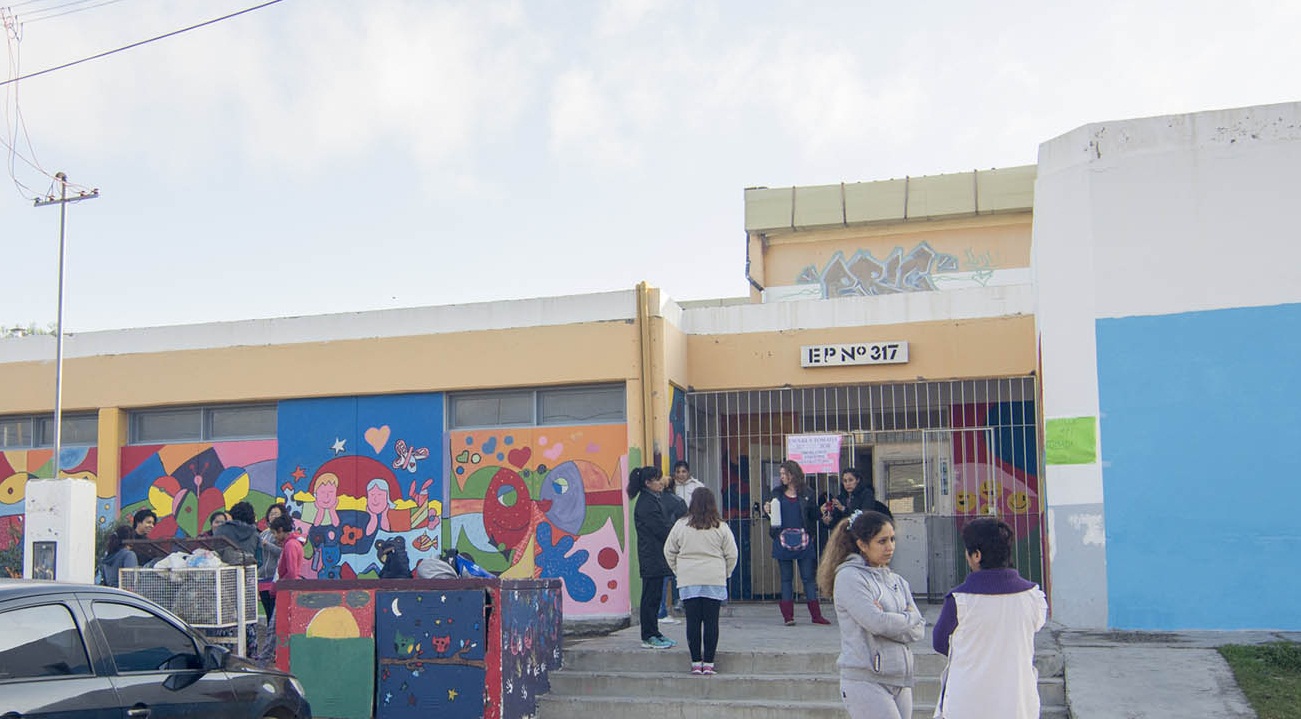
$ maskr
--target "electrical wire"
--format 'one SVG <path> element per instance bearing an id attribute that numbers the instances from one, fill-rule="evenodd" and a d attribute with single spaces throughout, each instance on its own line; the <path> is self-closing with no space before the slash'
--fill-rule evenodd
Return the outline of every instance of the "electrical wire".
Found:
<path id="1" fill-rule="evenodd" d="M 0 87 L 71 67 L 160 40 L 223 21 L 279 3 L 284 0 L 268 0 L 268 1 L 233 13 L 144 40 L 61 65 L 6 80 L 0 82 Z"/>
<path id="2" fill-rule="evenodd" d="M 71 6 L 80 5 L 90 2 L 93 0 L 71 0 L 67 2 L 42 8 L 35 9 L 27 13 L 22 14 L 24 19 L 28 14 L 36 14 L 48 12 Z"/>
<path id="3" fill-rule="evenodd" d="M 72 9 L 61 12 L 29 19 L 24 16 L 19 22 L 24 25 L 74 14 L 122 2 L 124 0 L 103 0 L 96 4 Z M 90 0 L 77 0 L 67 5 L 77 5 L 86 2 L 90 2 Z M 67 7 L 66 6 L 56 6 L 58 7 Z"/>

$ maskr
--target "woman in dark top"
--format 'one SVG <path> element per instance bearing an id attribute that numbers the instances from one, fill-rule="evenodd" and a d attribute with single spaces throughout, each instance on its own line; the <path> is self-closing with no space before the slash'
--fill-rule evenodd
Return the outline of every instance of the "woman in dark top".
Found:
<path id="1" fill-rule="evenodd" d="M 873 486 L 860 469 L 850 468 L 843 471 L 841 479 L 842 491 L 839 496 L 828 501 L 830 506 L 824 505 L 822 513 L 822 521 L 825 526 L 832 529 L 843 519 L 857 511 L 877 511 L 893 519 L 892 514 L 885 505 L 875 499 Z"/>
<path id="2" fill-rule="evenodd" d="M 633 514 L 637 534 L 638 556 L 642 586 L 639 614 L 641 627 L 642 647 L 653 649 L 670 649 L 677 643 L 663 636 L 658 629 L 657 611 L 662 597 L 665 577 L 671 574 L 663 549 L 672 524 L 668 510 L 661 496 L 665 485 L 662 471 L 657 467 L 647 466 L 632 470 L 627 487 L 628 497 L 637 499 Z"/>
<path id="3" fill-rule="evenodd" d="M 813 539 L 816 535 L 819 518 L 818 508 L 812 490 L 808 487 L 803 470 L 796 462 L 788 460 L 781 463 L 779 471 L 780 485 L 773 488 L 769 500 L 764 505 L 764 512 L 771 519 L 771 502 L 774 497 L 780 506 L 780 524 L 774 521 L 769 531 L 773 541 L 773 557 L 777 560 L 781 574 L 781 600 L 779 604 L 785 625 L 794 625 L 794 573 L 797 565 L 803 584 L 806 603 L 814 624 L 831 624 L 821 615 L 816 582 L 816 548 Z"/>

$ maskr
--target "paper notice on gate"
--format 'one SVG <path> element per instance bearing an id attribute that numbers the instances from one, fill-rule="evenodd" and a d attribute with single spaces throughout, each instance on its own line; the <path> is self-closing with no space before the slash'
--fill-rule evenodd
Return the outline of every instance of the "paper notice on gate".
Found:
<path id="1" fill-rule="evenodd" d="M 786 458 L 797 463 L 806 474 L 817 473 L 829 473 L 838 474 L 840 470 L 839 466 L 842 436 L 838 434 L 793 434 L 786 437 Z"/>

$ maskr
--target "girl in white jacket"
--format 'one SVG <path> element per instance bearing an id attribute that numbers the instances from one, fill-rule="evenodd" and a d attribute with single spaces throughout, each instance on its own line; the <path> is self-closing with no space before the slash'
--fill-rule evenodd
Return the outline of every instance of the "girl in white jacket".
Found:
<path id="1" fill-rule="evenodd" d="M 880 513 L 858 511 L 839 523 L 829 539 L 817 574 L 821 592 L 833 595 L 841 637 L 841 653 L 837 663 L 840 670 L 842 699 L 851 719 L 910 719 L 912 715 L 914 672 L 913 656 L 908 644 L 920 640 L 924 633 L 924 620 L 914 603 L 910 587 L 904 579 L 889 569 L 895 546 L 894 528 L 890 518 Z"/>
<path id="2" fill-rule="evenodd" d="M 686 616 L 686 629 L 692 664 L 691 674 L 710 675 L 715 673 L 714 663 L 719 634 L 719 613 L 722 602 L 727 598 L 727 580 L 737 564 L 738 552 L 734 537 L 728 525 L 721 520 L 713 492 L 706 488 L 699 488 L 692 493 L 687 515 L 675 522 L 664 545 L 665 559 L 677 578 Z"/>

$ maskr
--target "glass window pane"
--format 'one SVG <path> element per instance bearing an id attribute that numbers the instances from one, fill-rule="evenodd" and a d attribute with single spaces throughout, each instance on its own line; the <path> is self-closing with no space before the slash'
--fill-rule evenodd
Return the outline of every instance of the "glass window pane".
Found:
<path id="1" fill-rule="evenodd" d="M 209 409 L 209 429 L 207 439 L 213 440 L 238 438 L 243 439 L 263 437 L 273 439 L 276 435 L 276 405 L 260 405 L 256 406 L 222 407 Z"/>
<path id="2" fill-rule="evenodd" d="M 625 402 L 623 386 L 603 387 L 540 391 L 539 424 L 586 424 L 625 421 Z"/>
<path id="3" fill-rule="evenodd" d="M 197 441 L 201 439 L 201 413 L 199 409 L 190 409 L 145 411 L 134 413 L 132 417 L 132 443 L 143 443 L 178 441 Z"/>
<path id="4" fill-rule="evenodd" d="M 193 639 L 170 623 L 153 614 L 132 606 L 108 602 L 97 602 L 93 605 L 96 618 L 108 644 L 119 672 L 153 671 L 201 668 L 202 664 Z"/>
<path id="5" fill-rule="evenodd" d="M 63 416 L 62 421 L 63 430 L 61 440 L 62 446 L 93 446 L 97 444 L 97 417 L 92 415 Z M 53 417 L 38 419 L 40 442 L 41 447 L 52 447 L 54 442 L 53 429 Z"/>
<path id="6" fill-rule="evenodd" d="M 24 417 L 22 418 L 10 418 L 0 419 L 0 448 L 27 448 L 33 446 L 32 427 L 32 422 L 30 418 Z"/>
<path id="7" fill-rule="evenodd" d="M 91 673 L 85 646 L 71 614 L 61 603 L 23 608 L 0 613 L 0 625 L 5 628 L 0 634 L 0 680 L 54 676 L 87 675 Z"/>
<path id="8" fill-rule="evenodd" d="M 512 425 L 528 425 L 533 423 L 533 396 L 531 392 L 513 392 L 460 396 L 454 396 L 452 400 L 452 423 L 454 427 L 486 427 Z"/>

